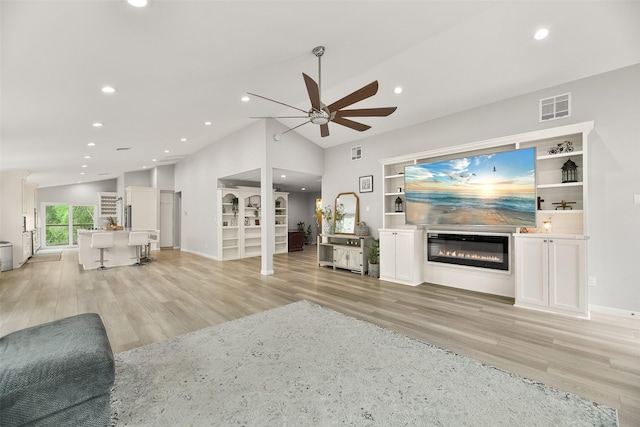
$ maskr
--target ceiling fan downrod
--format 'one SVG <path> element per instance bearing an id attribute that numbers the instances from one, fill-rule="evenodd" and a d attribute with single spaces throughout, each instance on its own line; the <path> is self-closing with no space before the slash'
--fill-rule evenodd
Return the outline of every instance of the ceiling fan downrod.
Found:
<path id="1" fill-rule="evenodd" d="M 321 94 L 322 94 L 321 87 L 321 58 L 325 52 L 325 47 L 323 46 L 316 46 L 312 51 L 312 52 L 318 59 L 318 90 L 320 97 L 319 95 L 320 100 L 322 99 Z"/>

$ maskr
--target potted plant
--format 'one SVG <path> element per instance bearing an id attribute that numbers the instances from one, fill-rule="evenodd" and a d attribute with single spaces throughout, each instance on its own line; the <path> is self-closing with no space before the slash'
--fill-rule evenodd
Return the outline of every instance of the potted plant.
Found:
<path id="1" fill-rule="evenodd" d="M 110 230 L 115 229 L 117 225 L 117 220 L 113 217 L 110 216 L 106 218 L 107 225 L 105 228 L 105 229 Z"/>
<path id="2" fill-rule="evenodd" d="M 370 248 L 369 246 L 368 261 L 368 275 L 371 277 L 378 278 L 380 270 L 379 261 L 379 239 L 373 239 Z"/>
<path id="3" fill-rule="evenodd" d="M 309 225 L 305 230 L 305 222 L 301 221 L 297 223 L 297 230 L 303 232 L 303 236 L 304 242 L 305 245 L 310 243 L 311 229 L 311 225 Z"/>

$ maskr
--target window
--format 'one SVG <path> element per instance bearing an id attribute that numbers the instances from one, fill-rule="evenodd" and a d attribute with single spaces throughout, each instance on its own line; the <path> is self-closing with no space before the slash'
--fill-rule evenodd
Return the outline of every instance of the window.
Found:
<path id="1" fill-rule="evenodd" d="M 94 228 L 94 206 L 84 205 L 75 205 L 54 204 L 45 206 L 45 246 L 66 246 L 77 245 L 77 229 Z"/>

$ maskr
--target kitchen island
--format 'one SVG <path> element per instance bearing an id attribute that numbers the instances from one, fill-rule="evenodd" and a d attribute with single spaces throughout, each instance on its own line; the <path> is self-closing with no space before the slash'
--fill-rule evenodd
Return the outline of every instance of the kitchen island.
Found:
<path id="1" fill-rule="evenodd" d="M 86 270 L 99 268 L 100 250 L 91 248 L 91 241 L 93 233 L 114 233 L 114 247 L 104 251 L 104 263 L 105 267 L 110 267 L 136 264 L 136 247 L 128 245 L 130 230 L 90 230 L 84 229 L 77 231 L 78 235 L 78 253 L 79 263 Z M 159 241 L 159 230 L 133 230 L 136 231 L 148 231 L 151 244 L 151 249 L 156 249 Z"/>

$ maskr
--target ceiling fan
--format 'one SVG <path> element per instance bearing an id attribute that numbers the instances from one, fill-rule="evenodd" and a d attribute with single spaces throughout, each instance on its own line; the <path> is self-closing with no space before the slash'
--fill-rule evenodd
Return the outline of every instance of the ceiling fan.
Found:
<path id="1" fill-rule="evenodd" d="M 251 118 L 303 118 L 308 120 L 282 133 L 284 134 L 308 123 L 316 124 L 320 126 L 321 137 L 329 136 L 329 128 L 328 123 L 332 122 L 361 132 L 368 130 L 371 126 L 345 118 L 348 117 L 378 117 L 387 116 L 393 113 L 397 107 L 370 108 L 360 109 L 343 109 L 346 107 L 375 95 L 379 89 L 377 80 L 365 86 L 327 106 L 321 100 L 321 58 L 325 51 L 325 46 L 318 46 L 311 51 L 318 59 L 318 84 L 306 74 L 302 73 L 311 103 L 311 109 L 307 111 L 291 105 L 249 92 L 247 94 L 270 101 L 301 111 L 306 115 L 292 116 L 250 117 Z"/>

